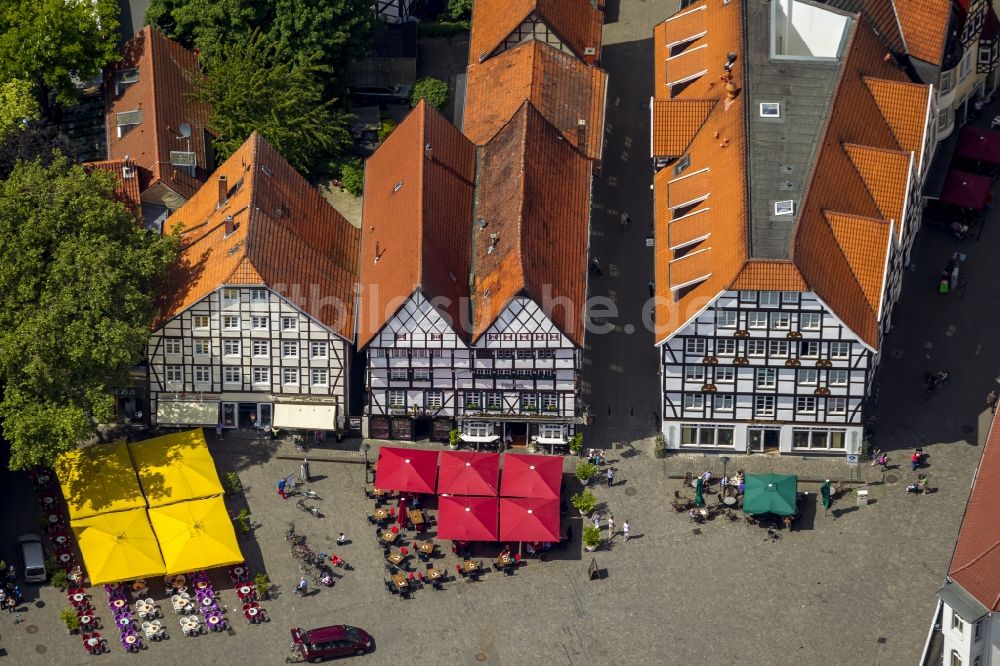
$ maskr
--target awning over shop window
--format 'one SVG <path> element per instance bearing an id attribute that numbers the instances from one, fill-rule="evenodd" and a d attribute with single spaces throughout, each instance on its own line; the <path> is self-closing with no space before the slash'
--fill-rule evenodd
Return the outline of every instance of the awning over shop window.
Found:
<path id="1" fill-rule="evenodd" d="M 160 400 L 157 405 L 157 424 L 162 425 L 176 425 L 213 426 L 219 424 L 219 401 L 166 401 Z"/>
<path id="2" fill-rule="evenodd" d="M 290 428 L 308 430 L 336 430 L 337 405 L 322 404 L 276 403 L 274 407 L 273 426 L 279 428 Z"/>
<path id="3" fill-rule="evenodd" d="M 553 438 L 547 437 L 537 436 L 532 438 L 536 443 L 544 445 L 562 445 L 567 443 L 567 440 L 564 438 Z"/>
<path id="4" fill-rule="evenodd" d="M 464 433 L 460 435 L 460 439 L 466 442 L 481 443 L 485 443 L 494 442 L 500 439 L 498 435 L 484 436 L 479 436 L 464 434 Z"/>

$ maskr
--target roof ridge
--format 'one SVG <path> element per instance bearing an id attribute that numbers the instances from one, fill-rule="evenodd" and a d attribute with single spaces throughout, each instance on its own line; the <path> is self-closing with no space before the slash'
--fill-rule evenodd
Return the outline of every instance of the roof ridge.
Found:
<path id="1" fill-rule="evenodd" d="M 960 567 L 949 572 L 949 576 L 953 576 L 967 569 L 977 563 L 982 559 L 1000 546 L 1000 538 L 991 545 L 966 563 Z M 998 592 L 998 601 L 1000 601 L 1000 592 Z"/>
<path id="2" fill-rule="evenodd" d="M 424 195 L 427 185 L 426 146 L 431 144 L 428 140 L 428 104 L 426 98 L 421 98 L 413 110 L 419 114 L 417 132 L 419 143 L 417 150 L 418 157 L 417 176 L 420 186 L 417 190 L 417 196 L 416 209 L 421 212 L 418 216 L 418 237 L 420 241 L 420 247 L 416 253 L 415 261 L 417 262 L 416 273 L 419 277 L 421 287 L 426 283 L 424 272 L 425 263 L 423 259 L 425 238 L 425 223 L 423 209 L 425 199 Z"/>
<path id="3" fill-rule="evenodd" d="M 148 105 L 151 118 L 150 125 L 153 129 L 152 142 L 153 154 L 153 178 L 151 182 L 156 180 L 163 181 L 163 177 L 161 173 L 161 166 L 162 161 L 160 153 L 159 138 L 157 134 L 157 112 L 158 104 L 154 102 L 158 98 L 157 83 L 160 78 L 156 76 L 157 68 L 157 58 L 154 46 L 153 32 L 157 29 L 150 25 L 143 27 L 145 41 L 149 49 L 150 90 L 153 96 L 154 103 Z"/>

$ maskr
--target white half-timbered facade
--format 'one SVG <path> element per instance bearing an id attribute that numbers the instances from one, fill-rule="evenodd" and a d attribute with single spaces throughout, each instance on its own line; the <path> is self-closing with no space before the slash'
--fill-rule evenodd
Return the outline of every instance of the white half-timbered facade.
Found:
<path id="1" fill-rule="evenodd" d="M 411 297 L 369 345 L 367 383 L 369 394 L 370 433 L 372 437 L 404 439 L 425 435 L 444 442 L 457 422 L 464 440 L 477 443 L 563 444 L 574 431 L 577 415 L 576 389 L 580 370 L 581 352 L 550 321 L 532 299 L 516 298 L 496 321 L 470 348 L 432 305 L 418 292 Z"/>
<path id="2" fill-rule="evenodd" d="M 604 16 L 603 5 L 595 0 L 577 0 L 559 5 L 537 1 L 515 8 L 503 0 L 477 0 L 473 7 L 472 21 L 474 25 L 469 53 L 470 63 L 481 63 L 529 40 L 540 41 L 592 65 L 599 60 Z"/>
<path id="3" fill-rule="evenodd" d="M 346 380 L 349 352 L 348 342 L 265 286 L 226 286 L 216 290 L 154 331 L 148 347 L 149 377 L 153 422 L 162 425 L 191 424 L 192 418 L 202 425 L 220 424 L 225 428 L 272 426 L 276 410 L 279 426 L 283 421 L 282 410 L 310 411 L 317 430 L 341 429 L 346 413 Z"/>
<path id="4" fill-rule="evenodd" d="M 743 452 L 845 452 L 849 442 L 859 443 L 863 429 L 862 406 L 871 381 L 872 353 L 813 293 L 785 292 L 727 291 L 661 347 L 664 435 L 669 449 L 716 449 Z"/>

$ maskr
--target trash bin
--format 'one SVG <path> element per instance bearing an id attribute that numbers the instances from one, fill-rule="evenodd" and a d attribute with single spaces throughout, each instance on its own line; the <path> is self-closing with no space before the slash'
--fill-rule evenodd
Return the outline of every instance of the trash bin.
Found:
<path id="1" fill-rule="evenodd" d="M 868 504 L 869 491 L 865 489 L 861 489 L 857 491 L 857 506 L 864 506 Z"/>

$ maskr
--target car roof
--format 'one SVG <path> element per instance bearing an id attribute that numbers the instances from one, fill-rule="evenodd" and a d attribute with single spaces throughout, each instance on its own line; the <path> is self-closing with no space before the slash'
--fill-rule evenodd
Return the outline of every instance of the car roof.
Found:
<path id="1" fill-rule="evenodd" d="M 41 540 L 40 537 L 34 534 L 24 534 L 17 538 L 18 543 L 39 542 L 40 544 Z"/>
<path id="2" fill-rule="evenodd" d="M 332 640 L 339 640 L 347 637 L 347 633 L 344 625 L 333 625 L 307 631 L 305 636 L 308 643 L 320 643 Z"/>

